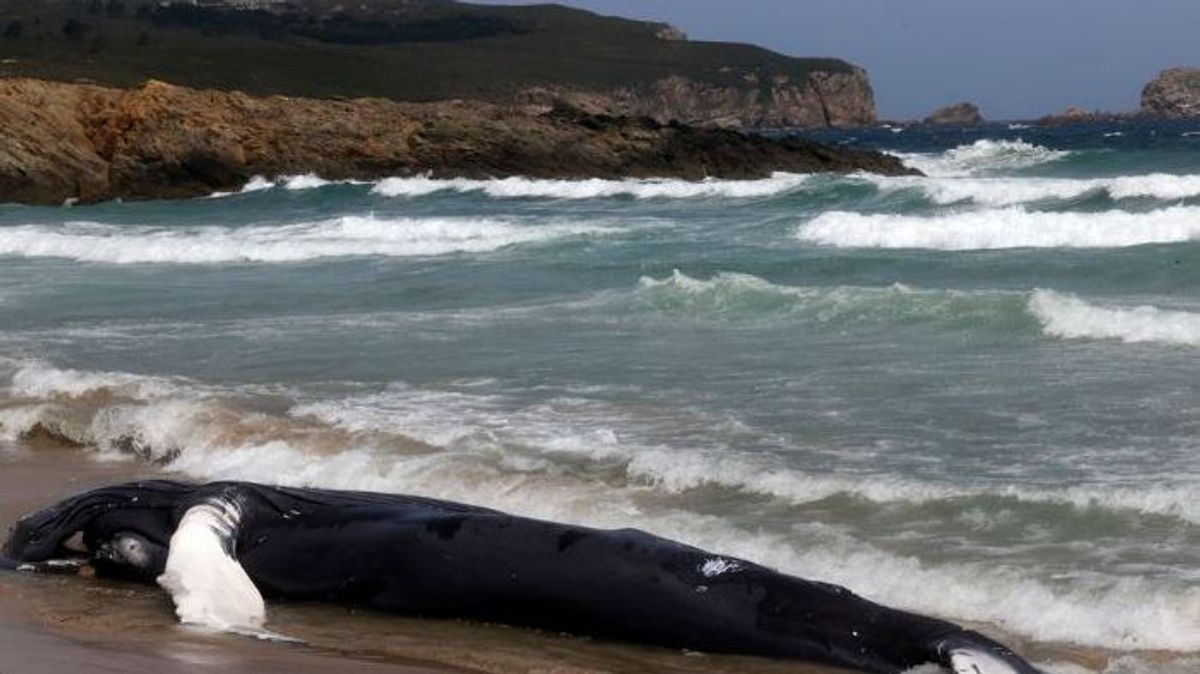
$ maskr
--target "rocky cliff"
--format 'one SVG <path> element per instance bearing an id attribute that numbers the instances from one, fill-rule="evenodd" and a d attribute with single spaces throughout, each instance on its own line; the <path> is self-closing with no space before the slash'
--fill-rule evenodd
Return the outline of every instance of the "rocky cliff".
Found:
<path id="1" fill-rule="evenodd" d="M 1141 103 L 1141 113 L 1150 116 L 1177 118 L 1200 117 L 1200 69 L 1192 68 L 1176 68 L 1163 71 L 1143 89 Z"/>
<path id="2" fill-rule="evenodd" d="M 152 78 L 195 88 L 333 99 L 368 97 L 417 102 L 464 99 L 504 104 L 518 100 L 550 106 L 563 102 L 609 115 L 646 115 L 664 123 L 675 120 L 694 125 L 743 128 L 871 125 L 876 121 L 874 97 L 866 72 L 838 58 L 797 58 L 750 45 L 690 40 L 673 26 L 611 17 L 556 5 L 505 6 L 439 1 L 341 3 L 336 0 L 288 0 L 251 9 L 238 3 L 128 3 L 117 0 L 12 0 L 0 3 L 1 75 L 132 88 Z"/>
<path id="3" fill-rule="evenodd" d="M 779 128 L 844 127 L 870 125 L 877 119 L 873 91 L 865 71 L 856 68 L 849 72 L 814 72 L 798 83 L 786 75 L 776 75 L 765 82 L 753 71 L 744 74 L 740 83 L 724 85 L 700 82 L 679 76 L 665 78 L 643 87 L 625 87 L 606 92 L 582 91 L 563 88 L 535 88 L 523 92 L 519 98 L 524 102 L 549 106 L 564 104 L 598 114 L 650 117 L 662 123 L 674 121 L 696 126 L 745 129 Z"/>
<path id="4" fill-rule="evenodd" d="M 774 140 L 737 132 L 660 123 L 648 118 L 600 116 L 573 108 L 457 102 L 418 104 L 375 99 L 336 101 L 279 96 L 255 97 L 241 93 L 191 89 L 154 81 L 130 90 L 25 79 L 0 80 L 0 126 L 7 136 L 0 146 L 0 202 L 58 203 L 68 199 L 155 198 L 196 196 L 216 190 L 239 188 L 250 176 L 316 173 L 328 178 L 370 178 L 428 173 L 436 177 L 498 177 L 515 175 L 564 178 L 617 177 L 748 178 L 768 176 L 771 172 L 866 171 L 894 174 L 909 172 L 898 159 L 878 153 L 830 148 L 799 139 Z"/>

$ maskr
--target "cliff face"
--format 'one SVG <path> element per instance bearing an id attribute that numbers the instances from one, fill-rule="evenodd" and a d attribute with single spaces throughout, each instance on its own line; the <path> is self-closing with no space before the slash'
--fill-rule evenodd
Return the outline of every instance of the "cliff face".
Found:
<path id="1" fill-rule="evenodd" d="M 1147 115 L 1174 118 L 1200 117 L 1200 69 L 1192 68 L 1176 68 L 1163 71 L 1142 90 L 1141 113 Z"/>
<path id="2" fill-rule="evenodd" d="M 752 72 L 743 75 L 739 84 L 722 85 L 700 82 L 681 76 L 663 78 L 646 87 L 624 88 L 609 92 L 589 92 L 559 88 L 541 88 L 528 90 L 520 97 L 522 101 L 549 106 L 562 103 L 601 114 L 651 117 L 661 123 L 676 121 L 694 126 L 746 129 L 760 128 L 854 126 L 870 125 L 876 122 L 874 94 L 865 70 L 856 68 L 849 72 L 810 72 L 804 80 L 798 82 L 785 75 L 763 78 Z"/>
<path id="3" fill-rule="evenodd" d="M 372 179 L 429 172 L 436 177 L 488 178 L 516 175 L 563 178 L 618 177 L 761 178 L 773 172 L 868 171 L 895 174 L 910 172 L 897 159 L 878 153 L 829 148 L 803 140 L 774 140 L 723 130 L 705 130 L 676 124 L 662 125 L 650 119 L 600 116 L 575 109 L 455 102 L 415 104 L 373 99 L 334 101 L 277 96 L 258 98 L 236 92 L 200 91 L 154 81 L 133 90 L 18 79 L 0 81 L 0 125 L 8 136 L 0 148 L 0 202 L 57 203 L 67 199 L 156 198 L 195 196 L 217 190 L 239 188 L 250 176 L 316 173 L 328 178 Z"/>
<path id="4" fill-rule="evenodd" d="M 7 0 L 0 3 L 0 27 L 5 30 L 0 76 L 132 87 L 153 79 L 195 88 L 329 99 L 381 98 L 414 102 L 480 100 L 503 105 L 519 99 L 546 105 L 575 98 L 596 111 L 616 115 L 648 115 L 660 121 L 722 127 L 805 127 L 870 125 L 876 122 L 874 98 L 866 72 L 841 59 L 793 57 L 750 45 L 691 40 L 672 26 L 599 15 L 554 4 L 508 6 L 453 2 L 449 0 L 345 3 L 334 0 L 294 0 L 266 3 L 253 11 L 247 3 L 111 2 L 72 0 Z"/>

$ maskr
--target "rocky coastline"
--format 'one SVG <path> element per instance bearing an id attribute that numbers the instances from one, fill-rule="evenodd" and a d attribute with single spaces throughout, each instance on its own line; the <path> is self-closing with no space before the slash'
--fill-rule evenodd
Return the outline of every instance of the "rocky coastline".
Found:
<path id="1" fill-rule="evenodd" d="M 891 175 L 913 173 L 896 158 L 881 153 L 834 148 L 797 138 L 772 139 L 730 130 L 706 129 L 644 117 L 616 117 L 558 105 L 504 105 L 465 101 L 405 103 L 381 99 L 331 100 L 278 96 L 256 97 L 237 92 L 190 89 L 153 80 L 134 90 L 23 79 L 0 80 L 0 125 L 8 136 L 0 149 L 0 202 L 51 204 L 126 199 L 186 198 L 242 187 L 251 177 L 314 173 L 329 179 L 363 179 L 426 174 L 435 177 L 497 178 L 515 176 L 570 179 L 640 177 L 751 179 L 777 172 L 866 171 Z"/>
<path id="2" fill-rule="evenodd" d="M 1172 68 L 1161 72 L 1158 76 L 1143 88 L 1141 100 L 1141 114 L 1145 116 L 1169 118 L 1200 118 L 1200 68 Z"/>

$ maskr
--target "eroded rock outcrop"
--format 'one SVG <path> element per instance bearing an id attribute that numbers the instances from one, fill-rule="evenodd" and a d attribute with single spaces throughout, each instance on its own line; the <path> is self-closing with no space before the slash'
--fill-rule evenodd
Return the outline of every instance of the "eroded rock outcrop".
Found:
<path id="1" fill-rule="evenodd" d="M 428 173 L 436 177 L 488 178 L 516 175 L 563 178 L 606 177 L 755 178 L 775 172 L 858 171 L 898 174 L 910 172 L 896 158 L 878 153 L 837 149 L 798 139 L 775 140 L 731 131 L 659 123 L 649 118 L 602 116 L 578 108 L 498 105 L 463 101 L 417 104 L 374 99 L 335 101 L 191 89 L 153 81 L 131 90 L 24 79 L 0 80 L 0 126 L 7 136 L 0 146 L 0 202 L 58 203 L 68 199 L 153 198 L 188 197 L 241 186 L 250 176 L 316 173 L 327 178 L 375 179 L 386 176 Z"/>
<path id="2" fill-rule="evenodd" d="M 1175 68 L 1163 71 L 1143 89 L 1141 100 L 1141 114 L 1149 116 L 1176 118 L 1200 117 L 1200 68 Z"/>
<path id="3" fill-rule="evenodd" d="M 943 107 L 936 110 L 928 117 L 923 120 L 924 124 L 937 125 L 969 126 L 983 123 L 983 118 L 978 107 L 970 102 L 962 102 L 957 104 Z"/>
<path id="4" fill-rule="evenodd" d="M 548 106 L 562 103 L 601 114 L 620 116 L 648 116 L 664 124 L 674 121 L 696 126 L 745 129 L 777 128 L 846 127 L 870 125 L 876 121 L 876 108 L 873 91 L 865 71 L 856 68 L 848 72 L 813 71 L 802 81 L 794 81 L 787 75 L 776 75 L 765 81 L 755 73 L 744 73 L 737 84 L 718 84 L 699 82 L 680 76 L 663 78 L 646 87 L 622 88 L 608 92 L 596 92 L 557 88 L 539 88 L 526 91 L 520 98 L 526 102 Z"/>

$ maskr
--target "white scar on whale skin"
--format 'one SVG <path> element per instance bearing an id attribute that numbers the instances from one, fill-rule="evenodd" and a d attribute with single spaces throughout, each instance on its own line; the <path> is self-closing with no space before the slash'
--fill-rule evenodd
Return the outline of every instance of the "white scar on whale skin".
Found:
<path id="1" fill-rule="evenodd" d="M 1012 666 L 996 656 L 981 649 L 957 648 L 950 651 L 951 668 L 955 674 L 1019 674 Z"/>
<path id="2" fill-rule="evenodd" d="M 171 594 L 181 623 L 230 632 L 255 633 L 260 631 L 265 621 L 265 604 L 261 595 L 242 567 L 232 556 L 235 534 L 242 514 L 236 504 L 228 499 L 215 499 L 207 503 L 193 507 L 185 513 L 172 537 L 164 573 L 157 579 L 159 584 Z"/>

